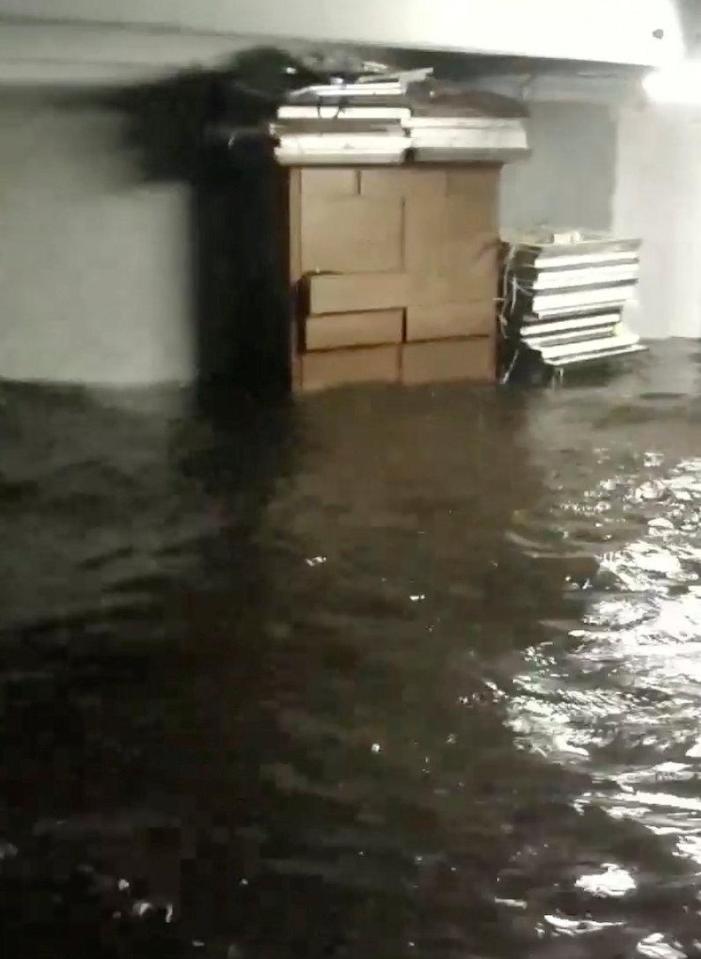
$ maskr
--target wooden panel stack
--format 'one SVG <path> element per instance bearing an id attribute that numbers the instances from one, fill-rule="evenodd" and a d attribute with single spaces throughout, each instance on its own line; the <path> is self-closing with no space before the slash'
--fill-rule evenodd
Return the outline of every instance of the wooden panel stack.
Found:
<path id="1" fill-rule="evenodd" d="M 289 172 L 290 277 L 294 294 L 293 370 L 296 387 L 305 391 L 353 382 L 378 381 L 416 383 L 455 379 L 494 380 L 498 252 L 497 209 L 500 166 L 356 168 L 295 168 Z"/>

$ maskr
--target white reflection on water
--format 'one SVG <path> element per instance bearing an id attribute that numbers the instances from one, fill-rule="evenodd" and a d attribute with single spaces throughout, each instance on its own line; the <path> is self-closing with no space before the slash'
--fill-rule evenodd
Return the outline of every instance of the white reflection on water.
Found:
<path id="1" fill-rule="evenodd" d="M 597 897 L 604 898 L 617 898 L 622 896 L 636 888 L 636 881 L 627 870 L 615 864 L 604 864 L 604 871 L 590 874 L 581 875 L 576 881 L 575 886 Z"/>
<path id="2" fill-rule="evenodd" d="M 621 922 L 599 922 L 589 919 L 572 919 L 556 915 L 546 915 L 544 918 L 547 924 L 562 935 L 569 936 L 579 936 L 599 932 L 604 929 L 620 927 L 625 924 Z"/>
<path id="3" fill-rule="evenodd" d="M 662 934 L 653 934 L 643 939 L 638 945 L 636 953 L 648 959 L 685 959 L 685 954 L 683 950 L 675 944 L 667 942 Z"/>
<path id="4" fill-rule="evenodd" d="M 588 518 L 590 530 L 611 512 L 613 544 L 607 541 L 604 553 L 595 536 L 588 547 L 598 566 L 589 590 L 580 594 L 584 606 L 578 626 L 567 628 L 562 640 L 549 646 L 547 658 L 534 649 L 525 651 L 522 670 L 514 677 L 514 694 L 507 706 L 507 719 L 520 747 L 586 777 L 590 784 L 573 802 L 579 812 L 597 808 L 616 821 L 634 823 L 656 839 L 669 856 L 684 860 L 697 877 L 701 856 L 701 674 L 701 459 L 687 459 L 666 470 L 661 457 L 648 456 L 641 476 L 619 473 L 603 480 L 573 508 L 566 501 L 559 509 L 559 522 L 575 532 L 565 537 L 569 556 L 588 534 L 581 521 Z M 636 878 L 624 867 L 610 863 L 584 871 L 572 881 L 575 888 L 594 897 L 624 897 L 636 890 Z M 674 939 L 656 931 L 638 940 L 637 954 L 655 959 L 672 959 L 683 956 Z M 589 931 L 581 921 L 546 915 L 546 922 L 560 935 L 580 935 Z M 553 542 L 549 535 L 540 555 L 552 557 Z M 531 536 L 530 552 L 537 560 L 539 551 Z M 614 509 L 602 510 L 602 501 Z"/>

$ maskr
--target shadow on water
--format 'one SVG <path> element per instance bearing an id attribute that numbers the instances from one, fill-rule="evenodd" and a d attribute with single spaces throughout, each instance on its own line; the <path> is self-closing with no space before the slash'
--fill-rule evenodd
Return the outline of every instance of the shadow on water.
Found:
<path id="1" fill-rule="evenodd" d="M 701 488 L 691 451 L 698 418 L 694 363 L 679 353 L 666 375 L 664 355 L 610 384 L 528 394 L 463 388 L 345 390 L 279 408 L 246 407 L 218 424 L 200 417 L 182 396 L 108 396 L 4 386 L 0 418 L 5 444 L 0 485 L 2 560 L 0 899 L 4 955 L 185 956 L 694 956 L 698 906 L 698 705 L 695 520 Z"/>

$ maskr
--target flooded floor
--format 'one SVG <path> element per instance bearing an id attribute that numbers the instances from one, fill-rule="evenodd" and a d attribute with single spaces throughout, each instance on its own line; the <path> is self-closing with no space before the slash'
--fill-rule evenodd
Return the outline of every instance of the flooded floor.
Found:
<path id="1" fill-rule="evenodd" d="M 481 957 L 650 958 L 701 957 L 701 350 L 690 344 L 660 347 L 617 377 L 588 377 L 556 389 L 372 388 L 343 390 L 268 411 L 245 406 L 216 422 L 183 412 L 174 396 L 92 396 L 7 385 L 0 387 L 0 942 L 3 957 L 220 957 L 224 959 L 477 959 Z"/>

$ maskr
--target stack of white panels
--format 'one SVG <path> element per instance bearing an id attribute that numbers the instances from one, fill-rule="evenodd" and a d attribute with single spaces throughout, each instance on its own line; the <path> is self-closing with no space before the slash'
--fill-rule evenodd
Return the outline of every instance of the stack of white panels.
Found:
<path id="1" fill-rule="evenodd" d="M 277 112 L 277 122 L 270 128 L 277 141 L 276 155 L 278 162 L 284 165 L 383 164 L 397 164 L 403 161 L 410 144 L 402 123 L 410 118 L 411 111 L 406 98 L 407 80 L 391 78 L 385 80 L 371 79 L 366 81 L 362 79 L 352 83 L 319 85 L 292 92 Z"/>
<path id="2" fill-rule="evenodd" d="M 511 369 L 520 355 L 536 354 L 547 366 L 562 367 L 643 351 L 639 337 L 625 326 L 622 317 L 625 306 L 634 298 L 639 275 L 639 241 L 570 234 L 565 238 L 556 234 L 549 237 L 512 237 L 504 245 L 502 325 L 507 365 Z"/>

